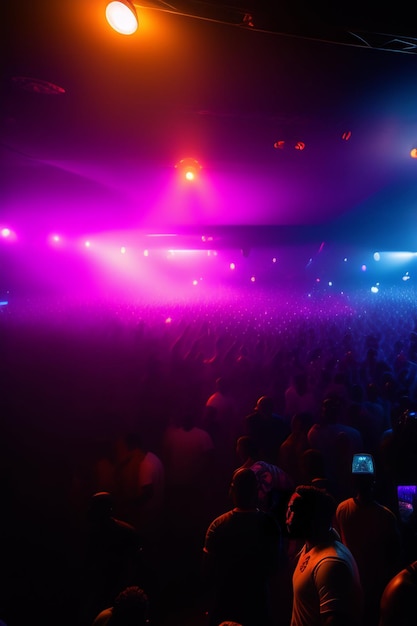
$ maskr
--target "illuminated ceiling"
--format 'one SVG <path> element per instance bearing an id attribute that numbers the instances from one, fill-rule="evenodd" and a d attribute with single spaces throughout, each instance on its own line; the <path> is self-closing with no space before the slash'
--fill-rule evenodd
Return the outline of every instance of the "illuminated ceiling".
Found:
<path id="1" fill-rule="evenodd" d="M 415 229 L 417 164 L 408 154 L 417 141 L 417 38 L 409 4 L 370 11 L 351 3 L 339 4 L 337 11 L 330 2 L 281 2 L 278 10 L 273 2 L 222 2 L 143 3 L 138 33 L 126 38 L 111 30 L 104 17 L 105 3 L 100 0 L 62 0 L 58 3 L 39 1 L 6 5 L 6 33 L 2 41 L 5 72 L 2 79 L 1 146 L 2 170 L 2 223 L 25 230 L 26 235 L 58 228 L 74 231 L 133 229 L 188 232 L 212 231 L 219 237 L 236 233 L 262 246 L 263 240 L 334 239 L 403 249 L 413 245 L 412 234 Z M 176 164 L 186 158 L 197 159 L 202 168 L 192 189 L 179 181 Z"/>

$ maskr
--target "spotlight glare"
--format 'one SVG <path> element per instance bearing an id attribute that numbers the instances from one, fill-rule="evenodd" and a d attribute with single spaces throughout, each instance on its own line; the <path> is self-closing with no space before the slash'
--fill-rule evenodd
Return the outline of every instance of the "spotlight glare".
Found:
<path id="1" fill-rule="evenodd" d="M 120 251 L 121 254 L 125 254 L 126 252 L 126 248 L 125 246 L 121 246 Z"/>
<path id="2" fill-rule="evenodd" d="M 230 268 L 230 270 L 235 270 L 236 266 L 235 263 L 231 262 L 229 266 Z"/>
<path id="3" fill-rule="evenodd" d="M 375 252 L 373 256 L 374 260 L 378 262 L 379 260 L 380 262 L 381 257 L 379 252 Z"/>
<path id="4" fill-rule="evenodd" d="M 11 230 L 9 228 L 5 227 L 6 228 L 2 228 L 1 232 L 1 236 L 5 238 L 9 238 L 11 235 Z"/>
<path id="5" fill-rule="evenodd" d="M 118 1 L 116 0 L 109 3 L 106 8 L 106 18 L 111 27 L 119 33 L 125 35 L 133 34 L 138 29 L 138 20 L 135 8 L 129 0 Z"/>
<path id="6" fill-rule="evenodd" d="M 202 169 L 201 165 L 196 159 L 192 158 L 185 158 L 178 162 L 175 166 L 175 168 L 180 170 L 184 176 L 187 181 L 193 181 L 196 177 L 198 171 Z"/>

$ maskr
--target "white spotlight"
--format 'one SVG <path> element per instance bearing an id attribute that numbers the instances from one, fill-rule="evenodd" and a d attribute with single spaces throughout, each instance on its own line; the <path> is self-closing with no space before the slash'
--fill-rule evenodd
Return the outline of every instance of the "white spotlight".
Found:
<path id="1" fill-rule="evenodd" d="M 112 28 L 121 34 L 128 35 L 132 34 L 138 29 L 138 19 L 135 7 L 129 0 L 114 0 L 107 5 L 106 10 L 106 19 Z"/>

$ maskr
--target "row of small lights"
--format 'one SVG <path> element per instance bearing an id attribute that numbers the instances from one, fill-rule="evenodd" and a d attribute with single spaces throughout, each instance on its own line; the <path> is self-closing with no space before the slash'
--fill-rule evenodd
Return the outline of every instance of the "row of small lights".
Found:
<path id="1" fill-rule="evenodd" d="M 17 240 L 16 232 L 8 227 L 4 227 L 0 229 L 0 234 L 3 240 L 12 242 Z M 60 246 L 63 242 L 62 237 L 58 234 L 54 234 L 49 237 L 49 241 L 55 246 Z M 169 259 L 173 258 L 179 250 L 169 249 L 166 253 L 166 258 Z M 370 288 L 372 293 L 379 293 L 380 283 L 378 282 Z M 410 274 L 407 270 L 402 277 L 403 283 L 408 282 L 411 278 Z M 215 250 L 207 250 L 206 253 L 207 256 L 217 257 L 219 253 Z M 92 242 L 88 239 L 84 241 L 83 246 L 88 249 L 92 248 Z M 127 254 L 128 250 L 126 246 L 122 245 L 119 250 L 122 255 Z M 381 259 L 380 253 L 375 252 L 373 256 L 375 262 L 379 262 Z M 231 261 L 228 268 L 232 271 L 236 270 L 237 264 Z M 203 235 L 201 238 L 202 242 L 212 241 L 212 237 Z M 143 253 L 143 257 L 149 257 L 150 253 L 149 249 L 144 248 Z M 195 287 L 204 279 L 200 278 L 199 280 L 194 279 L 192 283 Z M 362 272 L 367 272 L 367 264 L 362 264 L 360 268 Z M 254 284 L 256 281 L 256 276 L 251 276 L 249 280 Z M 274 265 L 278 261 L 277 257 L 272 257 L 271 261 Z M 322 281 L 318 276 L 315 280 L 316 284 L 320 284 Z M 333 287 L 333 282 L 328 280 L 327 285 Z M 348 258 L 346 257 L 342 260 L 347 264 Z"/>

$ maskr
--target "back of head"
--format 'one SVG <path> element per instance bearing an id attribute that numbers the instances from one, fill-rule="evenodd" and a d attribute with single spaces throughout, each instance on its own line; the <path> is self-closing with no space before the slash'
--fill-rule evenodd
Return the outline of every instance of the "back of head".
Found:
<path id="1" fill-rule="evenodd" d="M 325 478 L 326 476 L 325 463 L 323 453 L 319 449 L 313 448 L 309 448 L 302 453 L 301 462 L 303 470 L 304 470 L 305 478 L 310 481 L 316 478 Z"/>
<path id="2" fill-rule="evenodd" d="M 218 377 L 216 380 L 216 388 L 222 395 L 226 395 L 230 392 L 231 388 L 231 382 L 229 378 L 222 376 L 223 377 Z"/>
<path id="3" fill-rule="evenodd" d="M 110 519 L 112 515 L 113 509 L 113 501 L 111 493 L 102 491 L 104 492 L 98 492 L 93 495 L 90 500 L 89 507 L 89 512 L 90 518 L 93 523 L 99 523 L 104 522 Z"/>
<path id="4" fill-rule="evenodd" d="M 336 500 L 329 492 L 324 489 L 319 488 L 312 485 L 298 485 L 294 492 L 301 496 L 302 500 L 302 508 L 303 514 L 306 520 L 314 520 L 321 527 L 325 530 L 331 527 L 336 510 L 337 504 Z"/>
<path id="5" fill-rule="evenodd" d="M 137 586 L 129 586 L 117 595 L 114 602 L 111 618 L 109 622 L 109 626 L 143 626 L 147 623 L 149 610 L 149 600 L 145 591 L 141 588 Z"/>
<path id="6" fill-rule="evenodd" d="M 252 438 L 248 435 L 241 435 L 237 440 L 236 447 L 236 451 L 240 459 L 245 461 L 250 458 L 255 459 L 257 455 L 257 451 L 255 443 Z"/>
<path id="7" fill-rule="evenodd" d="M 232 482 L 230 486 L 230 492 L 234 505 L 239 508 L 248 509 L 256 507 L 258 503 L 258 484 L 256 474 L 249 468 L 241 468 L 236 471 L 233 476 Z"/>
<path id="8" fill-rule="evenodd" d="M 256 404 L 255 409 L 260 412 L 267 415 L 272 414 L 274 410 L 274 401 L 272 397 L 263 395 L 259 398 Z"/>
<path id="9" fill-rule="evenodd" d="M 322 405 L 322 409 L 320 419 L 320 424 L 332 424 L 337 423 L 340 417 L 341 406 L 341 402 L 339 398 L 335 396 L 328 396 L 323 400 Z"/>

